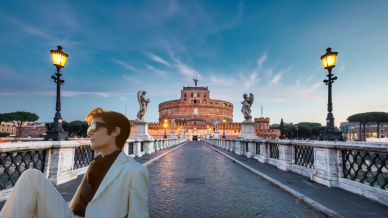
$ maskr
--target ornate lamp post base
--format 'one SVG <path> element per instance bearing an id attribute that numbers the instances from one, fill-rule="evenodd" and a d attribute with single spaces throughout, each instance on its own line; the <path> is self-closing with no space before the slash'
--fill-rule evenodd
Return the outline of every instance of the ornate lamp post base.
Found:
<path id="1" fill-rule="evenodd" d="M 48 131 L 46 137 L 45 135 L 45 140 L 61 141 L 68 140 L 68 132 L 65 131 L 61 132 L 52 131 Z"/>
<path id="2" fill-rule="evenodd" d="M 320 135 L 319 138 L 320 140 L 329 141 L 343 141 L 343 137 L 341 132 L 337 130 L 332 131 L 328 131 L 326 128 Z"/>

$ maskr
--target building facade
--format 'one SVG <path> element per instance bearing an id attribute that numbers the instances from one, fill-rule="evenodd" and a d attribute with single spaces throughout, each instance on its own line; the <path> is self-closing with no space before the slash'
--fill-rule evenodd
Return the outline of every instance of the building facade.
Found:
<path id="1" fill-rule="evenodd" d="M 180 99 L 163 102 L 159 104 L 159 122 L 165 119 L 172 120 L 173 118 L 176 122 L 197 123 L 199 122 L 204 125 L 212 123 L 216 120 L 226 120 L 227 123 L 233 122 L 233 104 L 229 102 L 222 100 L 210 99 L 210 92 L 208 87 L 189 87 L 184 87 L 181 91 L 181 95 Z"/>
<path id="2" fill-rule="evenodd" d="M 12 122 L 2 122 L 0 125 L 0 133 L 2 133 L 12 135 L 16 135 L 16 128 Z"/>
<path id="3" fill-rule="evenodd" d="M 213 137 L 218 134 L 219 138 L 235 138 L 239 136 L 241 132 L 240 122 L 233 122 L 233 104 L 230 102 L 211 98 L 208 87 L 197 87 L 198 80 L 194 79 L 195 86 L 182 87 L 180 98 L 175 100 L 166 101 L 159 104 L 159 122 L 148 123 L 148 132 L 153 138 L 176 137 L 184 137 L 188 139 L 203 139 L 207 137 Z M 255 118 L 256 133 L 259 137 L 268 138 L 279 138 L 280 134 L 279 130 L 269 128 L 270 118 Z M 218 132 L 215 130 L 218 123 Z M 130 135 L 134 135 L 133 130 Z M 131 127 L 134 131 L 134 126 Z"/>
<path id="4" fill-rule="evenodd" d="M 365 137 L 362 129 L 362 132 L 360 129 L 360 124 L 357 122 L 350 122 L 352 123 L 346 122 L 344 122 L 340 124 L 340 129 L 343 134 L 343 135 L 347 140 L 356 141 L 363 140 L 367 138 L 388 138 L 388 123 L 381 123 L 379 127 L 379 130 L 377 128 L 377 124 L 375 123 L 367 123 L 365 127 Z M 378 135 L 377 131 L 380 131 Z"/>

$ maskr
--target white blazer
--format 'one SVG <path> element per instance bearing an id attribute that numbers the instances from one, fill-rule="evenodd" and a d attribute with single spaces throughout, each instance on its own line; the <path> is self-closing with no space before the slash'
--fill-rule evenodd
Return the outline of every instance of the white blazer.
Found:
<path id="1" fill-rule="evenodd" d="M 106 174 L 98 188 L 92 200 L 88 204 L 86 208 L 85 215 L 86 218 L 120 218 L 124 217 L 139 218 L 149 218 L 148 203 L 148 192 L 149 180 L 148 169 L 131 158 L 124 153 L 121 152 Z"/>

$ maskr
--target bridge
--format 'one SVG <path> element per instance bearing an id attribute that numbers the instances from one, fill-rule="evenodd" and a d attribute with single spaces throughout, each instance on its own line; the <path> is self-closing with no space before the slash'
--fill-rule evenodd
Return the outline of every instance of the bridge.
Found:
<path id="1" fill-rule="evenodd" d="M 150 176 L 149 208 L 151 217 L 360 217 L 388 217 L 388 145 L 371 143 L 283 140 L 272 140 L 256 139 L 246 140 L 238 139 L 206 139 L 205 141 L 193 142 L 182 139 L 128 139 L 123 151 L 149 168 Z M 41 141 L 0 144 L 0 190 L 1 207 L 16 180 L 26 168 L 36 168 L 42 171 L 56 186 L 66 201 L 70 201 L 90 162 L 96 154 L 89 147 L 89 141 Z"/>

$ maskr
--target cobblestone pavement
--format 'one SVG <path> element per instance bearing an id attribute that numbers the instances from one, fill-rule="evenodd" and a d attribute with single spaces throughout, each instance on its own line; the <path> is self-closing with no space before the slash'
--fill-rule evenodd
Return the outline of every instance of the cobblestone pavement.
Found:
<path id="1" fill-rule="evenodd" d="M 321 216 L 302 203 L 297 201 L 290 195 L 273 186 L 268 182 L 248 171 L 200 142 L 191 142 L 168 154 L 152 164 L 149 168 L 150 176 L 150 183 L 149 206 L 151 217 L 318 217 Z"/>

